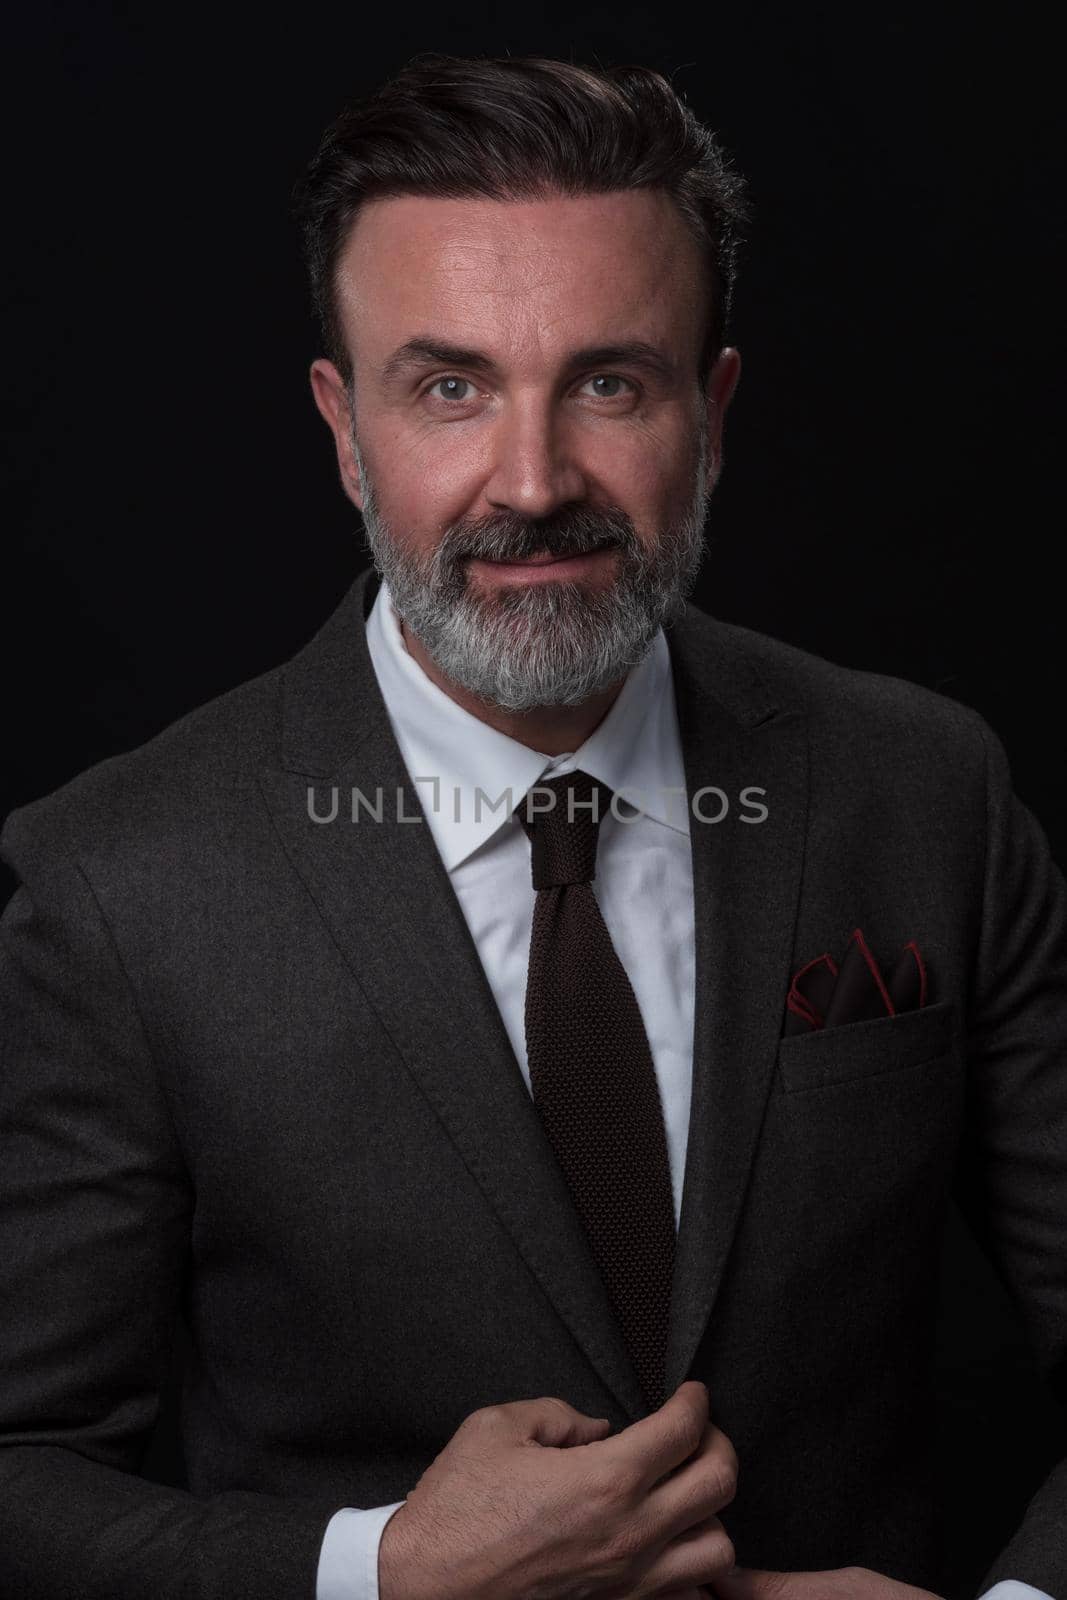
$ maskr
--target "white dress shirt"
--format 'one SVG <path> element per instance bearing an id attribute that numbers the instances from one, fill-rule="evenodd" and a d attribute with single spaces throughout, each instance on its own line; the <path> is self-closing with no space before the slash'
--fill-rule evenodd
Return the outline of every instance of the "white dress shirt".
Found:
<path id="1" fill-rule="evenodd" d="M 694 918 L 688 803 L 669 652 L 661 629 L 645 659 L 632 670 L 605 718 L 576 751 L 554 757 L 532 750 L 468 713 L 433 683 L 408 652 L 384 580 L 367 621 L 368 648 L 390 721 L 432 835 L 465 916 L 528 1090 L 530 1086 L 524 1031 L 525 988 L 534 903 L 530 842 L 511 812 L 540 780 L 580 769 L 609 786 L 617 797 L 600 822 L 594 892 L 609 933 L 632 984 L 647 1032 L 663 1109 L 676 1221 L 680 1216 L 690 1106 L 694 1003 Z M 378 1600 L 378 1549 L 383 1529 L 402 1501 L 378 1508 L 341 1508 L 327 1526 L 317 1573 L 316 1600 Z M 981 1600 L 1050 1600 L 1027 1584 L 998 1584 Z"/>

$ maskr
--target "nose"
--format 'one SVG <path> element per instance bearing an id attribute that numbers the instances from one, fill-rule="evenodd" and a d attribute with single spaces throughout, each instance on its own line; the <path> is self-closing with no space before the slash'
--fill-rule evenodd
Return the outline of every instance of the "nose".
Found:
<path id="1" fill-rule="evenodd" d="M 499 421 L 494 433 L 491 476 L 486 486 L 486 497 L 495 509 L 507 509 L 530 519 L 548 516 L 561 505 L 586 498 L 587 484 L 572 441 L 560 419 L 545 404 L 514 405 Z"/>

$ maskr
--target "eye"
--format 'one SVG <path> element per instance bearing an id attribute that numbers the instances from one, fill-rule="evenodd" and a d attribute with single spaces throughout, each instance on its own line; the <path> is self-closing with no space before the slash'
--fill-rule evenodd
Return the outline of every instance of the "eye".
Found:
<path id="1" fill-rule="evenodd" d="M 472 399 L 475 386 L 471 381 L 459 375 L 449 374 L 434 380 L 421 392 L 446 404 L 461 404 Z M 625 386 L 623 389 L 605 393 L 602 386 L 597 398 L 608 401 L 624 398 L 627 394 L 634 396 L 638 393 L 637 386 L 630 380 L 615 374 L 595 374 L 585 384 Z M 442 393 L 435 395 L 434 391 L 439 389 Z"/>
<path id="2" fill-rule="evenodd" d="M 434 397 L 449 402 L 462 402 L 470 398 L 469 393 L 459 392 L 473 390 L 473 385 L 469 380 L 457 375 L 447 375 L 432 382 L 423 392 L 429 394 L 440 385 L 444 390 L 443 395 Z"/>
<path id="3" fill-rule="evenodd" d="M 616 374 L 603 373 L 595 375 L 586 381 L 593 384 L 625 385 L 630 394 L 637 394 L 637 386 L 630 381 Z M 622 398 L 623 394 L 618 391 L 605 394 L 602 389 L 598 398 L 609 400 Z"/>

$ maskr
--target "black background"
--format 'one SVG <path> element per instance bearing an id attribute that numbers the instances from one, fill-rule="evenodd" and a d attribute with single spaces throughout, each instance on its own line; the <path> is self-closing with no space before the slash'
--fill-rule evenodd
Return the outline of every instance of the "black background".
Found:
<path id="1" fill-rule="evenodd" d="M 1064 522 L 1054 390 L 1062 365 L 1062 157 L 1052 39 L 1019 7 L 979 25 L 971 9 L 908 5 L 872 15 L 842 1 L 820 7 L 625 8 L 590 5 L 511 21 L 487 5 L 390 16 L 313 4 L 274 11 L 48 5 L 18 21 L 6 156 L 9 466 L 4 562 L 5 732 L 0 814 L 57 786 L 91 763 L 139 744 L 183 712 L 290 655 L 316 629 L 362 564 L 357 516 L 338 486 L 331 439 L 311 403 L 306 367 L 319 351 L 287 206 L 290 188 L 343 99 L 371 88 L 418 50 L 549 55 L 659 66 L 722 139 L 750 180 L 755 216 L 732 330 L 745 366 L 727 428 L 725 475 L 711 504 L 710 550 L 696 599 L 707 609 L 840 661 L 922 682 L 979 709 L 1005 741 L 1019 790 L 1067 861 L 1067 777 L 1062 756 L 1060 547 Z M 1022 1330 L 998 1283 L 954 1219 L 946 1255 L 938 1421 L 954 1592 L 968 1596 L 1052 1460 L 1066 1448 L 1064 1419 L 1036 1378 Z M 145 1470 L 181 1482 L 172 1385 Z"/>

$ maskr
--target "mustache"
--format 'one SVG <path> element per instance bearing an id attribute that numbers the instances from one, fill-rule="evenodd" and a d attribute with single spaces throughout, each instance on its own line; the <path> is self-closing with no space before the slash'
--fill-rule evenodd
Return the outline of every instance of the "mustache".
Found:
<path id="1" fill-rule="evenodd" d="M 633 548 L 638 542 L 630 516 L 617 509 L 597 510 L 579 507 L 564 510 L 542 519 L 525 519 L 510 515 L 498 516 L 455 524 L 444 536 L 436 553 L 440 565 L 453 570 L 460 563 L 471 559 L 504 560 L 524 559 L 542 551 L 558 557 L 586 554 L 601 547 Z"/>

